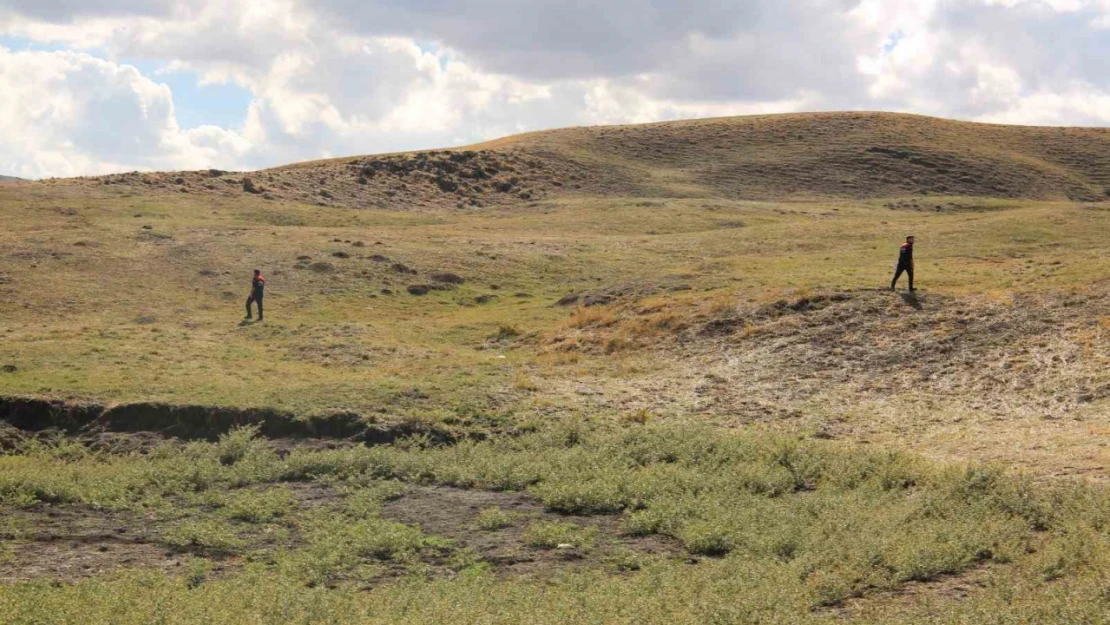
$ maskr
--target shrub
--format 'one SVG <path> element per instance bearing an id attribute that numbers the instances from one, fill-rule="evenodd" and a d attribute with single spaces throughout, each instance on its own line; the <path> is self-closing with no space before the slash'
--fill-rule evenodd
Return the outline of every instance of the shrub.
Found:
<path id="1" fill-rule="evenodd" d="M 228 494 L 225 509 L 227 516 L 232 519 L 241 520 L 253 523 L 265 523 L 273 521 L 287 514 L 293 507 L 293 500 L 292 493 L 286 488 L 280 487 L 261 491 L 236 491 Z"/>
<path id="2" fill-rule="evenodd" d="M 726 527 L 708 522 L 694 522 L 686 525 L 679 533 L 679 537 L 685 547 L 690 553 L 711 556 L 722 556 L 731 551 L 735 546 L 735 541 Z"/>
<path id="3" fill-rule="evenodd" d="M 245 546 L 245 542 L 237 536 L 233 529 L 224 523 L 217 521 L 205 520 L 181 522 L 167 529 L 163 534 L 162 538 L 163 542 L 176 550 L 212 555 L 230 555 L 241 551 Z"/>
<path id="4" fill-rule="evenodd" d="M 231 465 L 245 458 L 249 453 L 261 450 L 266 444 L 257 438 L 259 427 L 254 424 L 234 429 L 227 433 L 220 436 L 216 449 L 220 464 Z"/>
<path id="5" fill-rule="evenodd" d="M 530 524 L 524 531 L 523 540 L 530 546 L 542 549 L 553 549 L 565 546 L 579 550 L 588 550 L 592 548 L 595 542 L 598 531 L 596 527 L 584 528 L 573 523 L 554 521 L 543 521 Z"/>
<path id="6" fill-rule="evenodd" d="M 517 337 L 521 334 L 515 327 L 508 325 L 501 325 L 496 332 L 490 338 L 495 341 L 507 341 Z"/>
<path id="7" fill-rule="evenodd" d="M 344 513 L 349 517 L 355 519 L 368 519 L 378 517 L 385 502 L 401 497 L 405 489 L 404 484 L 396 481 L 374 481 L 370 485 L 354 488 L 349 488 L 345 490 Z"/>
<path id="8" fill-rule="evenodd" d="M 533 392 L 539 390 L 538 384 L 528 375 L 522 372 L 518 372 L 514 377 L 512 384 L 515 389 L 524 391 Z"/>
<path id="9" fill-rule="evenodd" d="M 211 564 L 207 559 L 201 558 L 194 558 L 189 561 L 185 575 L 185 580 L 186 584 L 190 589 L 194 589 L 198 587 L 206 581 L 211 570 Z"/>
<path id="10" fill-rule="evenodd" d="M 487 531 L 494 531 L 512 526 L 516 519 L 516 515 L 512 513 L 506 512 L 497 507 L 483 509 L 479 514 L 476 523 L 477 528 Z"/>
<path id="11" fill-rule="evenodd" d="M 609 307 L 599 306 L 588 307 L 584 306 L 580 306 L 574 310 L 567 324 L 569 327 L 580 329 L 591 327 L 605 327 L 613 325 L 619 321 L 619 317 L 614 310 Z"/>

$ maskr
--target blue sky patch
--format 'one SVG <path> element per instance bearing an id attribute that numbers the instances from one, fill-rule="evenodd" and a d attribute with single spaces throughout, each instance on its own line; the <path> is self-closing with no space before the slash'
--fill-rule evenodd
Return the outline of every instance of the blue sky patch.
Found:
<path id="1" fill-rule="evenodd" d="M 199 76 L 191 72 L 170 72 L 156 73 L 165 66 L 157 62 L 132 59 L 121 59 L 120 63 L 134 66 L 145 76 L 158 83 L 166 84 L 172 90 L 178 123 L 183 128 L 193 128 L 203 125 L 213 125 L 229 128 L 242 128 L 248 107 L 253 98 L 250 91 L 234 83 L 199 85 Z"/>
<path id="2" fill-rule="evenodd" d="M 13 51 L 35 51 L 52 52 L 65 51 L 70 50 L 64 44 L 40 43 L 21 37 L 0 33 L 0 46 Z"/>

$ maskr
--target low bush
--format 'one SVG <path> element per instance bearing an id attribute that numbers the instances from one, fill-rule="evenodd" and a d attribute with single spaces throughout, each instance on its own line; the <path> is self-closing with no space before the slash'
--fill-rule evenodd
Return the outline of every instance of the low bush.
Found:
<path id="1" fill-rule="evenodd" d="M 496 507 L 483 509 L 479 514 L 475 525 L 480 529 L 487 531 L 494 531 L 506 528 L 512 526 L 516 520 L 516 515 L 512 513 L 504 511 Z"/>
<path id="2" fill-rule="evenodd" d="M 176 550 L 201 554 L 223 556 L 235 554 L 244 548 L 245 543 L 236 533 L 232 527 L 222 522 L 210 520 L 196 520 L 181 522 L 168 528 L 162 535 L 162 541 Z"/>
<path id="3" fill-rule="evenodd" d="M 526 544 L 533 547 L 543 549 L 570 548 L 583 551 L 589 550 L 594 546 L 598 531 L 596 527 L 583 527 L 573 523 L 556 521 L 541 521 L 532 523 L 525 529 L 523 537 Z"/>

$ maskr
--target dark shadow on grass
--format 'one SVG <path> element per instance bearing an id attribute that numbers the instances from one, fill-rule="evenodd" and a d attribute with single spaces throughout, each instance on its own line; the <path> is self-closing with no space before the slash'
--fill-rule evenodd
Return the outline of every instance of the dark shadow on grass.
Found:
<path id="1" fill-rule="evenodd" d="M 916 310 L 922 310 L 922 305 L 915 292 L 908 291 L 900 293 L 900 295 L 904 302 Z"/>

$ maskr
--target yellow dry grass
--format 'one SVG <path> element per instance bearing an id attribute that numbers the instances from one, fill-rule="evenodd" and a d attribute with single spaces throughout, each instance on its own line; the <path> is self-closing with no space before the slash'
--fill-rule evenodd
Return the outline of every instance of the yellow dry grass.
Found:
<path id="1" fill-rule="evenodd" d="M 64 181 L 0 187 L 0 297 L 0 364 L 14 368 L 0 375 L 0 393 L 110 402 L 145 400 L 283 408 L 300 413 L 334 410 L 440 419 L 511 406 L 515 413 L 619 414 L 625 388 L 662 418 L 707 418 L 756 409 L 725 397 L 712 407 L 698 377 L 752 356 L 743 345 L 769 340 L 767 323 L 741 320 L 732 336 L 741 342 L 710 364 L 671 348 L 673 336 L 699 336 L 700 325 L 786 300 L 887 285 L 897 245 L 908 232 L 918 236 L 918 283 L 926 292 L 1001 305 L 1015 294 L 1104 290 L 1110 210 L 1104 203 L 979 197 L 993 191 L 972 185 L 963 190 L 980 195 L 914 195 L 873 159 L 928 170 L 906 178 L 934 184 L 945 172 L 867 148 L 898 145 L 919 155 L 946 155 L 999 170 L 995 182 L 1012 195 L 1060 197 L 1078 188 L 1096 191 L 1102 171 L 1090 168 L 1105 143 L 1103 131 L 985 126 L 910 116 L 847 114 L 740 118 L 539 133 L 473 149 L 512 151 L 521 162 L 542 157 L 587 173 L 542 199 L 459 210 L 452 204 L 407 205 L 403 182 L 383 177 L 376 193 L 394 185 L 399 194 L 379 209 L 350 210 L 337 199 L 326 207 L 244 193 L 231 183 L 209 193 L 203 174 L 160 188 L 162 178 Z M 257 267 L 269 278 L 266 323 L 240 324 L 251 269 Z M 768 403 L 767 419 L 805 408 L 779 396 L 792 380 L 745 385 L 748 401 Z M 856 415 L 867 400 L 848 387 L 818 408 Z M 573 308 L 554 305 L 568 292 L 611 296 L 607 305 Z M 1062 339 L 1096 355 L 1106 338 L 1089 327 Z M 407 286 L 435 284 L 432 273 L 462 275 L 464 284 L 410 296 Z M 857 166 L 855 190 L 843 193 L 823 184 Z M 959 327 L 942 320 L 929 330 L 934 341 L 953 334 Z M 1042 367 L 1033 356 L 1012 357 L 1012 367 Z M 889 434 L 902 426 L 885 418 L 876 427 Z M 1038 162 L 1055 163 L 1052 176 L 1039 176 Z M 875 346 L 898 345 L 894 337 L 877 337 Z M 862 341 L 860 331 L 846 331 L 843 341 Z M 798 320 L 783 317 L 776 327 L 784 331 Z M 919 432 L 897 434 L 910 445 Z M 1053 392 L 1046 381 L 1035 392 Z"/>

